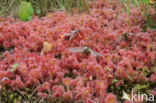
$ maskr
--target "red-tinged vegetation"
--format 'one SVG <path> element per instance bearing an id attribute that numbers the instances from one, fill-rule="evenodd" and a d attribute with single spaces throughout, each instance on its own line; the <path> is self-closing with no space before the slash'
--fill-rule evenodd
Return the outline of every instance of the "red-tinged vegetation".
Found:
<path id="1" fill-rule="evenodd" d="M 77 14 L 76 13 L 70 14 L 66 12 L 56 12 L 47 14 L 47 16 L 41 18 L 35 17 L 30 21 L 26 22 L 19 21 L 11 18 L 3 19 L 5 18 L 0 18 L 0 53 L 1 51 L 0 60 L 0 87 L 7 86 L 11 89 L 24 91 L 25 88 L 33 89 L 39 87 L 41 87 L 34 91 L 38 97 L 51 100 L 59 98 L 69 102 L 76 102 L 93 103 L 97 102 L 106 103 L 118 103 L 121 99 L 121 95 L 118 95 L 114 90 L 119 87 L 120 92 L 132 89 L 136 84 L 149 84 L 149 88 L 145 89 L 153 89 L 156 78 L 156 31 L 148 30 L 145 33 L 141 27 L 144 24 L 145 20 L 141 15 L 138 8 L 132 8 L 130 18 L 128 14 L 121 11 L 122 4 L 118 4 L 115 0 L 98 0 L 96 1 L 90 2 L 90 12 Z M 73 52 L 69 51 L 69 48 L 73 48 L 76 47 L 89 47 L 83 51 L 77 50 Z M 94 56 L 95 51 L 101 55 L 99 56 Z M 16 67 L 11 67 L 16 63 L 20 64 Z M 155 95 L 155 89 L 151 92 Z M 114 84 L 113 83 L 114 80 L 118 80 Z M 125 103 L 130 103 L 129 101 L 125 101 Z M 131 86 L 128 88 L 125 86 Z"/>
<path id="2" fill-rule="evenodd" d="M 69 91 L 63 94 L 63 98 L 66 100 L 72 100 L 73 97 L 72 92 Z"/>
<path id="3" fill-rule="evenodd" d="M 110 93 L 108 94 L 107 95 L 105 99 L 105 103 L 118 103 L 115 95 Z"/>

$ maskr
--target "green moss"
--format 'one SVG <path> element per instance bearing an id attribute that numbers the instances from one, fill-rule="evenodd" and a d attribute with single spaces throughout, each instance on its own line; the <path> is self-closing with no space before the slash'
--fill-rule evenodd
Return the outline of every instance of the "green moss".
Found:
<path id="1" fill-rule="evenodd" d="M 153 83 L 149 83 L 151 82 L 147 83 L 140 82 L 142 83 L 137 83 L 137 84 L 133 82 L 130 83 L 129 81 L 124 81 L 124 84 L 119 86 L 120 87 L 116 87 L 115 84 L 117 82 L 112 82 L 112 84 L 108 87 L 108 91 L 106 92 L 111 92 L 117 95 L 117 99 L 122 102 L 124 101 L 122 101 L 123 91 L 126 93 L 131 94 L 132 90 L 134 92 L 146 94 L 150 94 L 150 92 L 154 87 L 155 89 L 156 82 L 155 84 Z"/>

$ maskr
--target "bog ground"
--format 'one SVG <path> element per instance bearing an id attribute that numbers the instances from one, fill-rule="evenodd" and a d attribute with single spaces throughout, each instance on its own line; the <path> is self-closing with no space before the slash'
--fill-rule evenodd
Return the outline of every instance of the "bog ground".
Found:
<path id="1" fill-rule="evenodd" d="M 113 0 L 106 0 L 102 2 L 98 0 L 95 2 L 90 2 L 88 11 L 79 13 L 76 9 L 74 12 L 70 13 L 66 11 L 57 11 L 47 14 L 43 17 L 33 16 L 31 20 L 26 22 L 13 18 L 0 18 L 0 103 L 37 103 L 41 102 L 50 103 L 135 103 L 154 103 L 156 94 L 156 30 L 145 27 L 147 20 L 140 12 L 139 8 L 135 7 L 130 7 L 130 14 L 125 11 L 123 4 Z M 148 95 L 148 100 L 144 95 L 144 99 L 131 98 L 132 92 L 139 95 L 144 94 Z M 155 13 L 154 7 L 150 9 L 151 14 Z M 154 25 L 155 17 L 151 18 Z M 130 99 L 124 98 L 122 99 L 123 95 L 128 97 Z"/>

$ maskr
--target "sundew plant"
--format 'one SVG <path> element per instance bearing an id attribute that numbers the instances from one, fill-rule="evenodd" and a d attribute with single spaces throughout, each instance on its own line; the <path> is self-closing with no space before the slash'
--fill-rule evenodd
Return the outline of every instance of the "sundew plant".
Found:
<path id="1" fill-rule="evenodd" d="M 156 30 L 154 25 L 156 12 L 155 10 L 154 1 L 142 0 L 80 0 L 4 0 L 0 2 L 0 103 L 79 103 L 148 103 L 155 103 L 156 89 Z"/>

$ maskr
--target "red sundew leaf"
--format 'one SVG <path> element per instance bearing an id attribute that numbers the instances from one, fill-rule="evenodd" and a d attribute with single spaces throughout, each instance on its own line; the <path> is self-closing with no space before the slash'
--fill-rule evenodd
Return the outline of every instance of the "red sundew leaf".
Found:
<path id="1" fill-rule="evenodd" d="M 6 41 L 3 43 L 4 48 L 8 48 L 12 46 L 11 45 L 10 42 Z"/>
<path id="2" fill-rule="evenodd" d="M 156 96 L 156 91 L 152 90 L 151 89 L 151 94 L 152 94 Z"/>
<path id="3" fill-rule="evenodd" d="M 29 78 L 25 83 L 26 86 L 31 86 L 33 83 L 34 85 L 34 83 L 33 79 Z"/>
<path id="4" fill-rule="evenodd" d="M 58 92 L 55 92 L 54 95 L 55 98 L 63 96 L 62 95 L 62 94 Z"/>
<path id="5" fill-rule="evenodd" d="M 94 91 L 93 92 L 93 88 L 91 88 L 87 87 L 87 88 L 82 89 L 81 93 L 83 94 L 81 94 L 83 99 L 89 97 L 91 97 Z"/>
<path id="6" fill-rule="evenodd" d="M 84 85 L 84 81 L 83 80 L 85 79 L 83 78 L 80 79 L 84 79 L 82 80 L 78 80 L 77 82 L 77 86 L 79 86 L 83 87 Z"/>
<path id="7" fill-rule="evenodd" d="M 58 74 L 57 72 L 57 78 L 61 80 L 62 78 L 63 80 L 64 74 L 63 72 L 59 72 Z"/>
<path id="8" fill-rule="evenodd" d="M 88 64 L 87 68 L 89 72 L 93 72 L 94 70 L 94 68 L 95 64 L 91 62 L 90 64 L 89 62 L 89 66 Z"/>
<path id="9" fill-rule="evenodd" d="M 21 53 L 17 53 L 15 54 L 14 55 L 14 61 L 15 59 L 18 63 L 21 59 L 22 61 L 22 54 Z"/>
<path id="10" fill-rule="evenodd" d="M 60 85 L 61 86 L 57 86 L 53 87 L 54 95 L 54 97 L 58 97 L 63 96 L 63 95 L 65 92 L 65 91 L 64 87 Z"/>
<path id="11" fill-rule="evenodd" d="M 73 96 L 72 92 L 68 91 L 67 93 L 66 91 L 63 95 L 63 98 L 66 100 L 70 100 L 74 97 Z"/>
<path id="12" fill-rule="evenodd" d="M 37 80 L 41 77 L 41 73 L 39 69 L 33 69 L 29 72 L 29 76 L 35 80 L 36 78 Z"/>
<path id="13" fill-rule="evenodd" d="M 13 73 L 8 69 L 8 70 L 4 72 L 6 72 L 6 76 L 9 78 L 13 78 L 14 77 L 14 73 Z"/>
<path id="14" fill-rule="evenodd" d="M 56 83 L 54 80 L 50 80 L 49 83 L 51 89 Z"/>
<path id="15" fill-rule="evenodd" d="M 41 86 L 47 90 L 51 89 L 50 88 L 50 86 L 48 82 L 44 82 L 46 83 L 42 83 L 44 84 Z"/>
<path id="16" fill-rule="evenodd" d="M 58 86 L 57 91 L 61 93 L 64 93 L 65 91 L 64 87 L 62 86 Z"/>
<path id="17" fill-rule="evenodd" d="M 150 76 L 150 79 L 153 83 L 156 82 L 156 72 Z"/>
<path id="18" fill-rule="evenodd" d="M 71 78 L 64 78 L 63 80 L 63 84 L 67 86 L 69 86 L 71 80 L 69 79 Z"/>
<path id="19" fill-rule="evenodd" d="M 34 54 L 33 57 L 29 57 L 27 60 L 27 63 L 31 65 L 35 64 L 36 62 L 36 58 Z"/>
<path id="20" fill-rule="evenodd" d="M 135 73 L 136 72 L 132 69 L 128 69 L 127 71 L 130 75 L 134 75 Z"/>
<path id="21" fill-rule="evenodd" d="M 96 88 L 95 86 L 97 94 L 97 95 L 101 95 L 101 93 L 104 94 L 106 93 L 107 85 L 104 81 L 100 80 L 97 80 L 96 83 Z"/>
<path id="22" fill-rule="evenodd" d="M 0 82 L 2 86 L 3 85 L 10 85 L 11 84 L 11 80 L 7 77 L 3 77 L 5 78 L 2 78 Z"/>
<path id="23" fill-rule="evenodd" d="M 102 75 L 104 71 L 103 72 L 103 68 L 99 65 L 95 65 L 94 68 L 95 73 L 97 73 L 97 75 Z"/>
<path id="24" fill-rule="evenodd" d="M 10 55 L 9 51 L 5 51 L 3 54 L 4 58 L 5 57 L 11 56 Z"/>
<path id="25" fill-rule="evenodd" d="M 48 98 L 50 96 L 46 93 L 38 92 L 37 95 L 42 98 Z"/>
<path id="26" fill-rule="evenodd" d="M 89 92 L 86 90 L 84 90 L 82 95 L 86 96 L 85 97 L 89 95 Z"/>
<path id="27" fill-rule="evenodd" d="M 56 70 L 55 70 L 51 68 L 49 69 L 48 70 L 48 76 L 49 74 L 50 78 L 54 78 L 52 77 L 56 74 Z"/>
<path id="28" fill-rule="evenodd" d="M 20 63 L 19 67 L 18 68 L 19 73 L 24 76 L 28 75 L 29 69 L 25 63 Z"/>
<path id="29" fill-rule="evenodd" d="M 123 82 L 125 81 L 121 80 L 119 81 L 114 85 L 117 87 L 118 87 L 123 84 L 125 83 Z"/>
<path id="30" fill-rule="evenodd" d="M 75 87 L 77 86 L 77 80 L 71 80 L 70 82 L 70 86 L 74 88 Z"/>
<path id="31" fill-rule="evenodd" d="M 89 98 L 87 98 L 85 102 L 86 103 L 96 103 L 94 101 Z"/>
<path id="32" fill-rule="evenodd" d="M 13 56 L 11 55 L 7 57 L 8 63 L 14 62 L 13 61 Z"/>
<path id="33" fill-rule="evenodd" d="M 105 99 L 105 102 L 108 103 L 117 103 L 117 100 L 115 95 L 111 93 L 107 94 L 107 95 Z"/>
<path id="34" fill-rule="evenodd" d="M 0 71 L 0 80 L 6 76 L 7 75 L 5 71 Z"/>
<path id="35" fill-rule="evenodd" d="M 24 88 L 24 84 L 21 79 L 20 76 L 17 76 L 15 80 L 13 80 L 11 84 L 14 89 L 19 89 Z"/>
<path id="36" fill-rule="evenodd" d="M 75 99 L 77 100 L 81 99 L 82 93 L 80 92 L 76 94 Z"/>
<path id="37" fill-rule="evenodd" d="M 128 80 L 129 77 L 128 77 L 127 73 L 124 68 L 121 68 L 116 71 L 116 75 L 120 77 L 121 78 L 126 79 L 124 80 Z"/>

